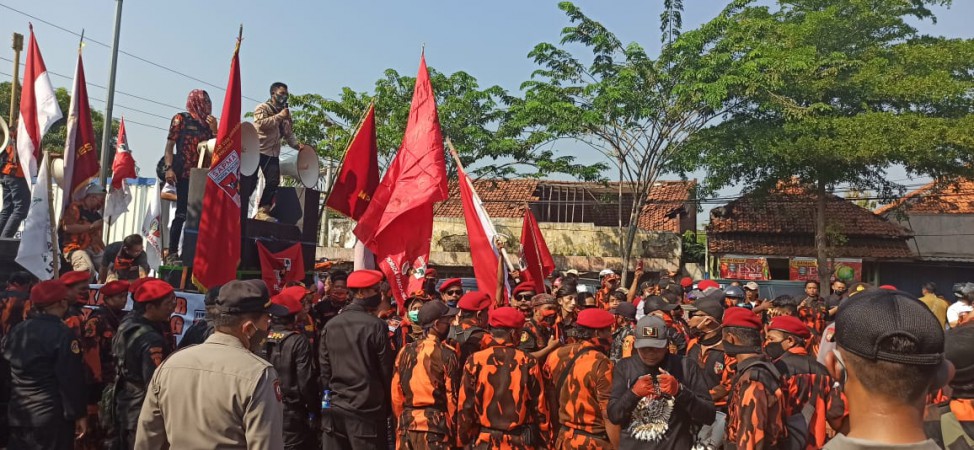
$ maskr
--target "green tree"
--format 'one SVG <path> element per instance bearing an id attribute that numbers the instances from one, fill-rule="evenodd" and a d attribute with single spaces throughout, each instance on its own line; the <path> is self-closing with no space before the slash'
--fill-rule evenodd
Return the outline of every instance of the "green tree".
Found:
<path id="1" fill-rule="evenodd" d="M 824 213 L 827 195 L 837 187 L 844 186 L 889 198 L 905 190 L 886 174 L 892 166 L 902 166 L 911 175 L 925 175 L 938 178 L 972 174 L 974 158 L 974 95 L 974 40 L 923 36 L 910 24 L 920 20 L 935 20 L 929 6 L 950 4 L 949 0 L 862 1 L 858 0 L 779 0 L 773 7 L 750 6 L 735 12 L 726 39 L 734 45 L 735 62 L 721 75 L 731 94 L 726 103 L 729 113 L 721 123 L 693 136 L 686 155 L 699 155 L 698 162 L 708 170 L 703 187 L 711 190 L 737 183 L 762 193 L 781 181 L 794 180 L 817 194 L 816 245 L 819 268 L 825 267 L 828 254 L 828 219 Z M 821 270 L 821 281 L 826 284 L 830 274 Z"/>
<path id="2" fill-rule="evenodd" d="M 429 67 L 431 83 L 435 92 L 443 135 L 451 139 L 457 150 L 462 163 L 477 175 L 498 177 L 519 176 L 539 177 L 551 173 L 565 173 L 587 179 L 596 178 L 601 167 L 575 164 L 572 157 L 555 155 L 553 151 L 534 147 L 521 137 L 521 130 L 510 126 L 508 106 L 514 99 L 500 86 L 481 88 L 474 76 L 462 71 L 447 75 Z M 375 101 L 377 136 L 380 166 L 386 167 L 399 148 L 408 118 L 416 77 L 402 75 L 392 69 L 387 69 L 370 92 L 359 92 L 345 87 L 337 99 L 329 99 L 317 94 L 293 95 L 291 101 L 295 133 L 301 141 L 315 143 L 320 155 L 326 159 L 339 160 L 370 102 Z M 449 175 L 456 175 L 452 158 L 447 158 Z"/>
<path id="3" fill-rule="evenodd" d="M 524 83 L 525 99 L 513 102 L 512 123 L 526 131 L 530 144 L 541 145 L 566 139 L 583 143 L 605 156 L 619 173 L 621 198 L 624 185 L 634 198 L 632 207 L 619 222 L 627 227 L 620 245 L 620 254 L 625 264 L 629 264 L 638 223 L 639 212 L 646 203 L 651 189 L 661 174 L 671 171 L 673 163 L 684 150 L 684 142 L 721 113 L 726 93 L 717 74 L 732 60 L 721 38 L 729 17 L 738 7 L 733 4 L 711 21 L 694 30 L 678 32 L 680 1 L 670 1 L 664 13 L 662 30 L 664 44 L 658 57 L 653 58 L 637 43 L 624 44 L 602 24 L 588 17 L 575 5 L 565 2 L 559 4 L 572 25 L 563 29 L 560 45 L 540 43 L 528 54 L 541 68 L 534 72 L 531 80 Z M 580 44 L 588 52 L 585 58 L 571 53 Z"/>

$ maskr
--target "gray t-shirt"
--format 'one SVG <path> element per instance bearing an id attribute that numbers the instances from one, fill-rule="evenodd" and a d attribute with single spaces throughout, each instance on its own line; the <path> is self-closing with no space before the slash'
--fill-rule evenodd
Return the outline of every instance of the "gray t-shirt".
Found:
<path id="1" fill-rule="evenodd" d="M 824 446 L 822 450 L 941 450 L 934 441 L 929 439 L 921 442 L 910 444 L 889 444 L 853 438 L 850 438 L 842 434 L 838 434 Z"/>

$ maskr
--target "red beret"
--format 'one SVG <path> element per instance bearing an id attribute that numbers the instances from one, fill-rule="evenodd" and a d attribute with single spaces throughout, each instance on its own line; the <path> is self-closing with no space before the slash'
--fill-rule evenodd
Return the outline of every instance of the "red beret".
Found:
<path id="1" fill-rule="evenodd" d="M 433 268 L 427 268 L 424 274 L 425 278 L 436 278 L 437 276 L 437 271 Z"/>
<path id="2" fill-rule="evenodd" d="M 525 322 L 525 317 L 519 310 L 512 307 L 500 307 L 491 311 L 489 317 L 489 325 L 494 328 L 509 328 L 518 329 L 523 327 Z"/>
<path id="3" fill-rule="evenodd" d="M 809 339 L 811 334 L 807 326 L 799 319 L 793 316 L 787 315 L 782 315 L 772 319 L 769 325 L 769 330 L 776 330 L 791 334 L 804 339 Z"/>
<path id="4" fill-rule="evenodd" d="M 302 301 L 307 293 L 306 289 L 300 286 L 293 286 L 284 289 L 278 294 L 272 297 L 271 300 L 274 304 L 277 304 L 287 308 L 289 315 L 293 315 L 302 311 L 303 307 Z"/>
<path id="5" fill-rule="evenodd" d="M 762 325 L 760 318 L 755 314 L 751 310 L 739 307 L 732 307 L 726 309 L 723 315 L 722 325 L 725 327 L 735 327 L 755 329 L 760 329 Z"/>
<path id="6" fill-rule="evenodd" d="M 493 304 L 488 294 L 479 291 L 467 292 L 462 296 L 457 305 L 458 309 L 469 311 L 481 311 L 487 309 Z"/>
<path id="7" fill-rule="evenodd" d="M 102 286 L 99 290 L 104 296 L 113 296 L 124 293 L 128 292 L 130 285 L 127 281 L 120 280 L 116 280 L 106 284 Z"/>
<path id="8" fill-rule="evenodd" d="M 88 271 L 73 271 L 65 274 L 60 277 L 60 280 L 67 286 L 71 286 L 76 284 L 85 283 L 89 283 L 91 279 L 91 273 Z"/>
<path id="9" fill-rule="evenodd" d="M 680 280 L 680 284 L 683 288 L 687 289 L 693 286 L 693 279 L 689 277 L 684 277 Z"/>
<path id="10" fill-rule="evenodd" d="M 357 270 L 349 274 L 345 285 L 349 288 L 368 288 L 379 284 L 383 279 L 383 274 L 376 270 Z"/>
<path id="11" fill-rule="evenodd" d="M 449 288 L 454 286 L 458 286 L 462 288 L 462 280 L 459 278 L 452 278 L 444 281 L 440 287 L 438 288 L 441 293 L 449 289 Z"/>
<path id="12" fill-rule="evenodd" d="M 700 291 L 704 291 L 709 288 L 718 288 L 719 290 L 719 285 L 716 281 L 707 279 L 709 280 L 703 280 L 698 283 L 698 288 Z"/>
<path id="13" fill-rule="evenodd" d="M 147 281 L 157 279 L 153 277 L 144 277 L 146 278 L 141 278 L 134 281 L 129 284 L 129 292 L 134 295 L 140 286 Z"/>
<path id="14" fill-rule="evenodd" d="M 151 279 L 141 284 L 136 291 L 134 297 L 134 301 L 141 303 L 155 301 L 163 298 L 173 293 L 174 289 L 172 286 L 164 281 L 157 279 Z"/>
<path id="15" fill-rule="evenodd" d="M 879 286 L 879 289 L 889 290 L 894 291 L 898 290 L 896 287 L 892 285 L 886 284 L 887 285 L 883 285 Z"/>
<path id="16" fill-rule="evenodd" d="M 30 299 L 32 303 L 37 306 L 45 306 L 50 305 L 67 298 L 68 292 L 67 286 L 61 280 L 48 280 L 37 283 L 30 291 Z"/>
<path id="17" fill-rule="evenodd" d="M 513 295 L 516 295 L 522 292 L 535 292 L 536 290 L 534 284 L 531 282 L 522 282 L 516 286 L 513 290 Z"/>
<path id="18" fill-rule="evenodd" d="M 601 329 L 610 327 L 616 322 L 613 314 L 601 308 L 589 308 L 579 312 L 577 319 L 577 325 L 593 329 Z"/>

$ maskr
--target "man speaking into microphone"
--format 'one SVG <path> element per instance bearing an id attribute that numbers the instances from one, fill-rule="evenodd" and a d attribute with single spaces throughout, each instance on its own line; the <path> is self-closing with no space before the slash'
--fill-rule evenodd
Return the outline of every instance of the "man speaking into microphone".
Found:
<path id="1" fill-rule="evenodd" d="M 274 82 L 270 88 L 271 98 L 266 102 L 258 105 L 254 112 L 254 124 L 257 130 L 260 150 L 259 169 L 264 176 L 265 184 L 259 199 L 257 212 L 254 218 L 258 220 L 277 221 L 270 212 L 280 183 L 280 156 L 282 139 L 293 148 L 301 150 L 304 145 L 298 142 L 293 133 L 292 120 L 288 106 L 288 87 L 284 83 Z M 256 171 L 253 175 L 242 177 L 240 185 L 242 219 L 246 219 L 251 196 L 254 192 L 257 184 L 258 176 Z"/>

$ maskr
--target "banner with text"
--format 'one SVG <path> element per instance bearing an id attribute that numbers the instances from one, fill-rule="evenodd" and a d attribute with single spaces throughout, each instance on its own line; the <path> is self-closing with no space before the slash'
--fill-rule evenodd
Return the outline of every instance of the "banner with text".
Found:
<path id="1" fill-rule="evenodd" d="M 839 258 L 834 260 L 829 259 L 830 271 L 832 273 L 831 280 L 840 280 L 847 283 L 854 282 L 862 281 L 862 259 L 847 259 Z M 795 257 L 789 260 L 789 280 L 798 281 L 818 280 L 819 277 L 816 258 Z"/>
<path id="2" fill-rule="evenodd" d="M 721 279 L 738 280 L 755 281 L 770 280 L 770 273 L 767 258 L 763 257 L 730 255 L 719 258 L 719 275 Z"/>

